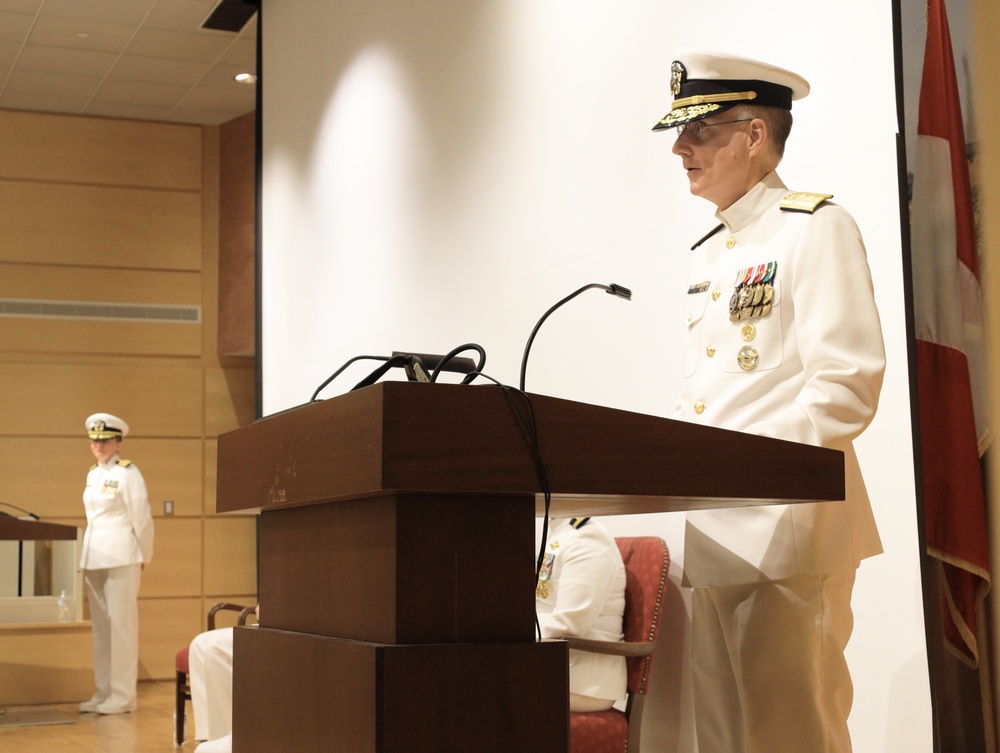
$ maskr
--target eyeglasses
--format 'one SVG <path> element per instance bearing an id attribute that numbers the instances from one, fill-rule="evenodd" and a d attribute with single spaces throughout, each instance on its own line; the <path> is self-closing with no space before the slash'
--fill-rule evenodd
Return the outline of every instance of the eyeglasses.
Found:
<path id="1" fill-rule="evenodd" d="M 694 139 L 700 142 L 708 138 L 707 130 L 712 127 L 752 121 L 755 118 L 743 118 L 729 121 L 725 121 L 713 123 L 705 123 L 701 120 L 684 123 L 676 126 L 676 138 L 678 139 L 686 132 L 690 132 Z"/>

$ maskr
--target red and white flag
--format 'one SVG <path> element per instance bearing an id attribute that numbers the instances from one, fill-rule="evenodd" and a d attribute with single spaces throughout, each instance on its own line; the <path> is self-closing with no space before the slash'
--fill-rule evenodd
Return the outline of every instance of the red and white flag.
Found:
<path id="1" fill-rule="evenodd" d="M 944 636 L 950 648 L 973 667 L 979 659 L 976 630 L 976 607 L 990 589 L 989 556 L 984 488 L 980 459 L 990 427 L 986 392 L 982 303 L 970 169 L 947 16 L 943 0 L 928 0 L 928 25 L 919 110 L 917 149 L 911 206 L 911 234 L 923 487 L 928 553 L 942 562 L 944 573 Z"/>

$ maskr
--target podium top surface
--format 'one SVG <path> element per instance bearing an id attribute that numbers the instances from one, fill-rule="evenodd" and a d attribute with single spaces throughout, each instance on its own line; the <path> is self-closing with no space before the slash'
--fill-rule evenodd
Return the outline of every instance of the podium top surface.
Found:
<path id="1" fill-rule="evenodd" d="M 531 407 L 519 393 L 494 386 L 385 382 L 273 415 L 219 437 L 217 511 L 222 512 L 259 511 L 400 493 L 433 494 L 539 494 L 542 490 L 527 428 L 534 417 L 541 456 L 553 495 L 553 511 L 559 514 L 616 514 L 844 499 L 843 452 L 540 395 L 530 395 Z"/>
<path id="2" fill-rule="evenodd" d="M 4 515 L 0 515 L 0 540 L 15 541 L 29 541 L 76 540 L 78 529 L 74 526 L 44 522 L 36 520 L 25 520 Z"/>

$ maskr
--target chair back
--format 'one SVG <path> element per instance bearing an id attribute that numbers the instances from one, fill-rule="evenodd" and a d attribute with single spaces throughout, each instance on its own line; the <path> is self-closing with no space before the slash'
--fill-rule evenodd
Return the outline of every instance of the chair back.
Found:
<path id="1" fill-rule="evenodd" d="M 661 538 L 648 536 L 644 537 L 621 537 L 616 539 L 626 569 L 625 610 L 623 620 L 624 641 L 629 642 L 656 641 L 659 627 L 659 619 L 669 566 L 669 554 L 666 544 Z M 653 655 L 643 657 L 631 657 L 627 659 L 629 693 L 646 694 L 650 675 Z"/>

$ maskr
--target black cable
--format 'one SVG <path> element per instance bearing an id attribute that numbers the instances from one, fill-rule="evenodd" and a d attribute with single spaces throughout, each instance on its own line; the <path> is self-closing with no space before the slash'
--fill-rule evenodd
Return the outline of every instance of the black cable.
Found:
<path id="1" fill-rule="evenodd" d="M 469 375 L 481 376 L 493 382 L 502 389 L 517 423 L 527 441 L 544 499 L 544 509 L 542 529 L 535 569 L 535 590 L 537 591 L 541 568 L 544 558 L 547 542 L 552 494 L 546 466 L 542 457 L 538 437 L 536 415 L 531 397 L 522 390 L 506 385 L 487 375 L 476 372 Z M 527 407 L 527 418 L 521 415 L 514 401 L 514 395 L 522 398 Z M 540 628 L 536 610 L 535 620 L 536 634 L 541 639 Z"/>
<path id="2" fill-rule="evenodd" d="M 405 364 L 409 360 L 408 356 L 400 354 L 386 359 L 384 364 L 376 369 L 353 387 L 352 391 L 374 384 L 380 378 L 393 367 Z"/>
<path id="3" fill-rule="evenodd" d="M 474 370 L 465 376 L 460 384 L 470 384 L 476 377 L 481 374 L 486 361 L 486 352 L 480 345 L 473 343 L 467 343 L 457 347 L 442 357 L 440 361 L 430 377 L 430 382 L 436 382 L 438 375 L 444 368 L 446 364 L 459 354 L 467 350 L 475 350 L 479 355 L 479 360 Z"/>
<path id="4" fill-rule="evenodd" d="M 359 360 L 377 360 L 386 361 L 390 358 L 383 356 L 360 355 L 352 358 L 347 361 L 322 383 L 316 389 L 308 402 L 312 402 L 316 401 L 318 394 L 338 376 L 350 365 Z"/>

